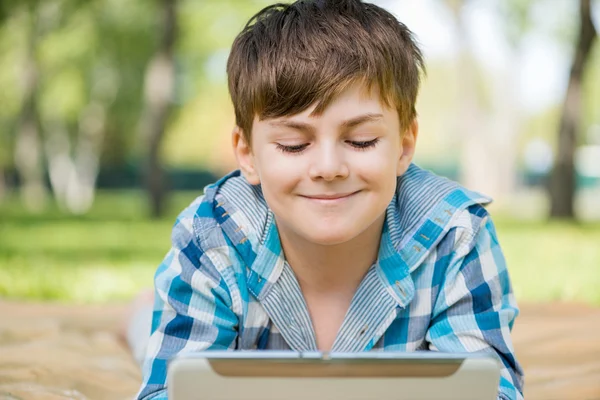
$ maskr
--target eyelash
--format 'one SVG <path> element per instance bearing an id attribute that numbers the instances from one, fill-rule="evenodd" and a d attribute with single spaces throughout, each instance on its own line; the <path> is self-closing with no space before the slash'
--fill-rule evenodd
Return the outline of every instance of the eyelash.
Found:
<path id="1" fill-rule="evenodd" d="M 379 142 L 379 138 L 368 141 L 347 141 L 351 146 L 360 151 L 364 151 L 375 146 Z M 295 145 L 291 146 L 287 146 L 277 143 L 277 149 L 285 153 L 296 153 L 294 154 L 300 153 L 305 150 L 308 144 Z"/>

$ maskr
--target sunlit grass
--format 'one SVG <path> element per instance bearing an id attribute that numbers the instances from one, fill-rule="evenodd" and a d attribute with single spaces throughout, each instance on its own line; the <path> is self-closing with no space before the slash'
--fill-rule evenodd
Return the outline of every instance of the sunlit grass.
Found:
<path id="1" fill-rule="evenodd" d="M 18 299 L 57 300 L 76 302 L 108 302 L 129 299 L 142 288 L 151 286 L 154 271 L 170 247 L 170 232 L 177 213 L 193 200 L 199 193 L 178 193 L 174 196 L 166 216 L 158 220 L 147 220 L 147 210 L 144 197 L 139 192 L 131 191 L 123 192 L 100 192 L 91 213 L 80 217 L 66 215 L 53 207 L 40 215 L 31 215 L 24 211 L 15 197 L 0 205 L 0 296 Z"/>
<path id="2" fill-rule="evenodd" d="M 600 224 L 582 224 L 562 222 L 523 222 L 498 219 L 497 223 L 498 233 L 507 261 L 515 292 L 518 300 L 539 302 L 546 301 L 572 301 L 600 305 L 600 233 Z"/>
<path id="3" fill-rule="evenodd" d="M 498 228 L 499 237 L 506 256 L 515 292 L 519 301 L 525 302 L 569 301 L 600 305 L 600 261 L 600 209 L 598 205 L 599 188 L 580 189 L 576 198 L 576 213 L 583 222 L 548 221 L 544 218 L 550 210 L 550 202 L 542 188 L 521 190 L 511 197 L 504 197 L 504 203 L 498 202 L 492 204 L 490 209 Z"/>
<path id="4" fill-rule="evenodd" d="M 139 192 L 131 191 L 101 192 L 90 214 L 80 217 L 68 216 L 53 208 L 37 216 L 28 214 L 14 197 L 0 204 L 0 297 L 33 300 L 54 300 L 85 303 L 100 303 L 127 300 L 143 288 L 151 286 L 155 269 L 169 249 L 171 228 L 177 213 L 193 200 L 198 193 L 181 192 L 175 195 L 166 216 L 159 220 L 148 220 L 144 196 Z M 535 221 L 520 221 L 495 215 L 499 238 L 507 259 L 514 288 L 519 302 L 572 301 L 600 305 L 600 239 L 600 224 L 583 224 Z"/>

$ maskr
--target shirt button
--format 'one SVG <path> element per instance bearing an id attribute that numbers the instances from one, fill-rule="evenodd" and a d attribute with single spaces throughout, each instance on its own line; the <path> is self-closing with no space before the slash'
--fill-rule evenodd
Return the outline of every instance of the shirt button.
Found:
<path id="1" fill-rule="evenodd" d="M 401 284 L 401 282 L 397 280 L 395 283 L 399 290 L 403 296 L 406 296 L 406 294 L 404 289 Z"/>
<path id="2" fill-rule="evenodd" d="M 368 329 L 368 324 L 367 324 L 364 326 L 363 327 L 359 333 L 361 336 L 365 334 Z"/>

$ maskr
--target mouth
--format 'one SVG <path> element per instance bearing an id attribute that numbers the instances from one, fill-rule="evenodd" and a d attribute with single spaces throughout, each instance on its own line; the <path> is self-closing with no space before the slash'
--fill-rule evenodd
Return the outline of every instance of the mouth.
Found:
<path id="1" fill-rule="evenodd" d="M 326 204 L 331 204 L 341 202 L 352 197 L 361 191 L 354 191 L 356 192 L 340 193 L 323 194 L 313 195 L 301 195 L 300 197 Z"/>

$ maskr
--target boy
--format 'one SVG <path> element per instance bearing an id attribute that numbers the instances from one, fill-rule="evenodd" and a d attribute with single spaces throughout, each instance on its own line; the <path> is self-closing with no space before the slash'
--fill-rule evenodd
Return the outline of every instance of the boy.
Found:
<path id="1" fill-rule="evenodd" d="M 356 0 L 304 0 L 289 5 L 275 4 L 259 12 L 236 38 L 227 65 L 230 92 L 236 113 L 233 147 L 240 169 L 212 185 L 177 218 L 172 237 L 173 246 L 155 275 L 156 296 L 151 334 L 146 355 L 140 399 L 165 398 L 166 361 L 177 354 L 209 349 L 283 349 L 355 352 L 375 350 L 392 351 L 439 350 L 449 352 L 492 352 L 504 363 L 498 396 L 502 399 L 522 399 L 522 370 L 515 358 L 509 331 L 518 312 L 492 221 L 483 206 L 491 200 L 411 164 L 418 132 L 415 105 L 424 60 L 409 30 L 384 9 Z"/>

